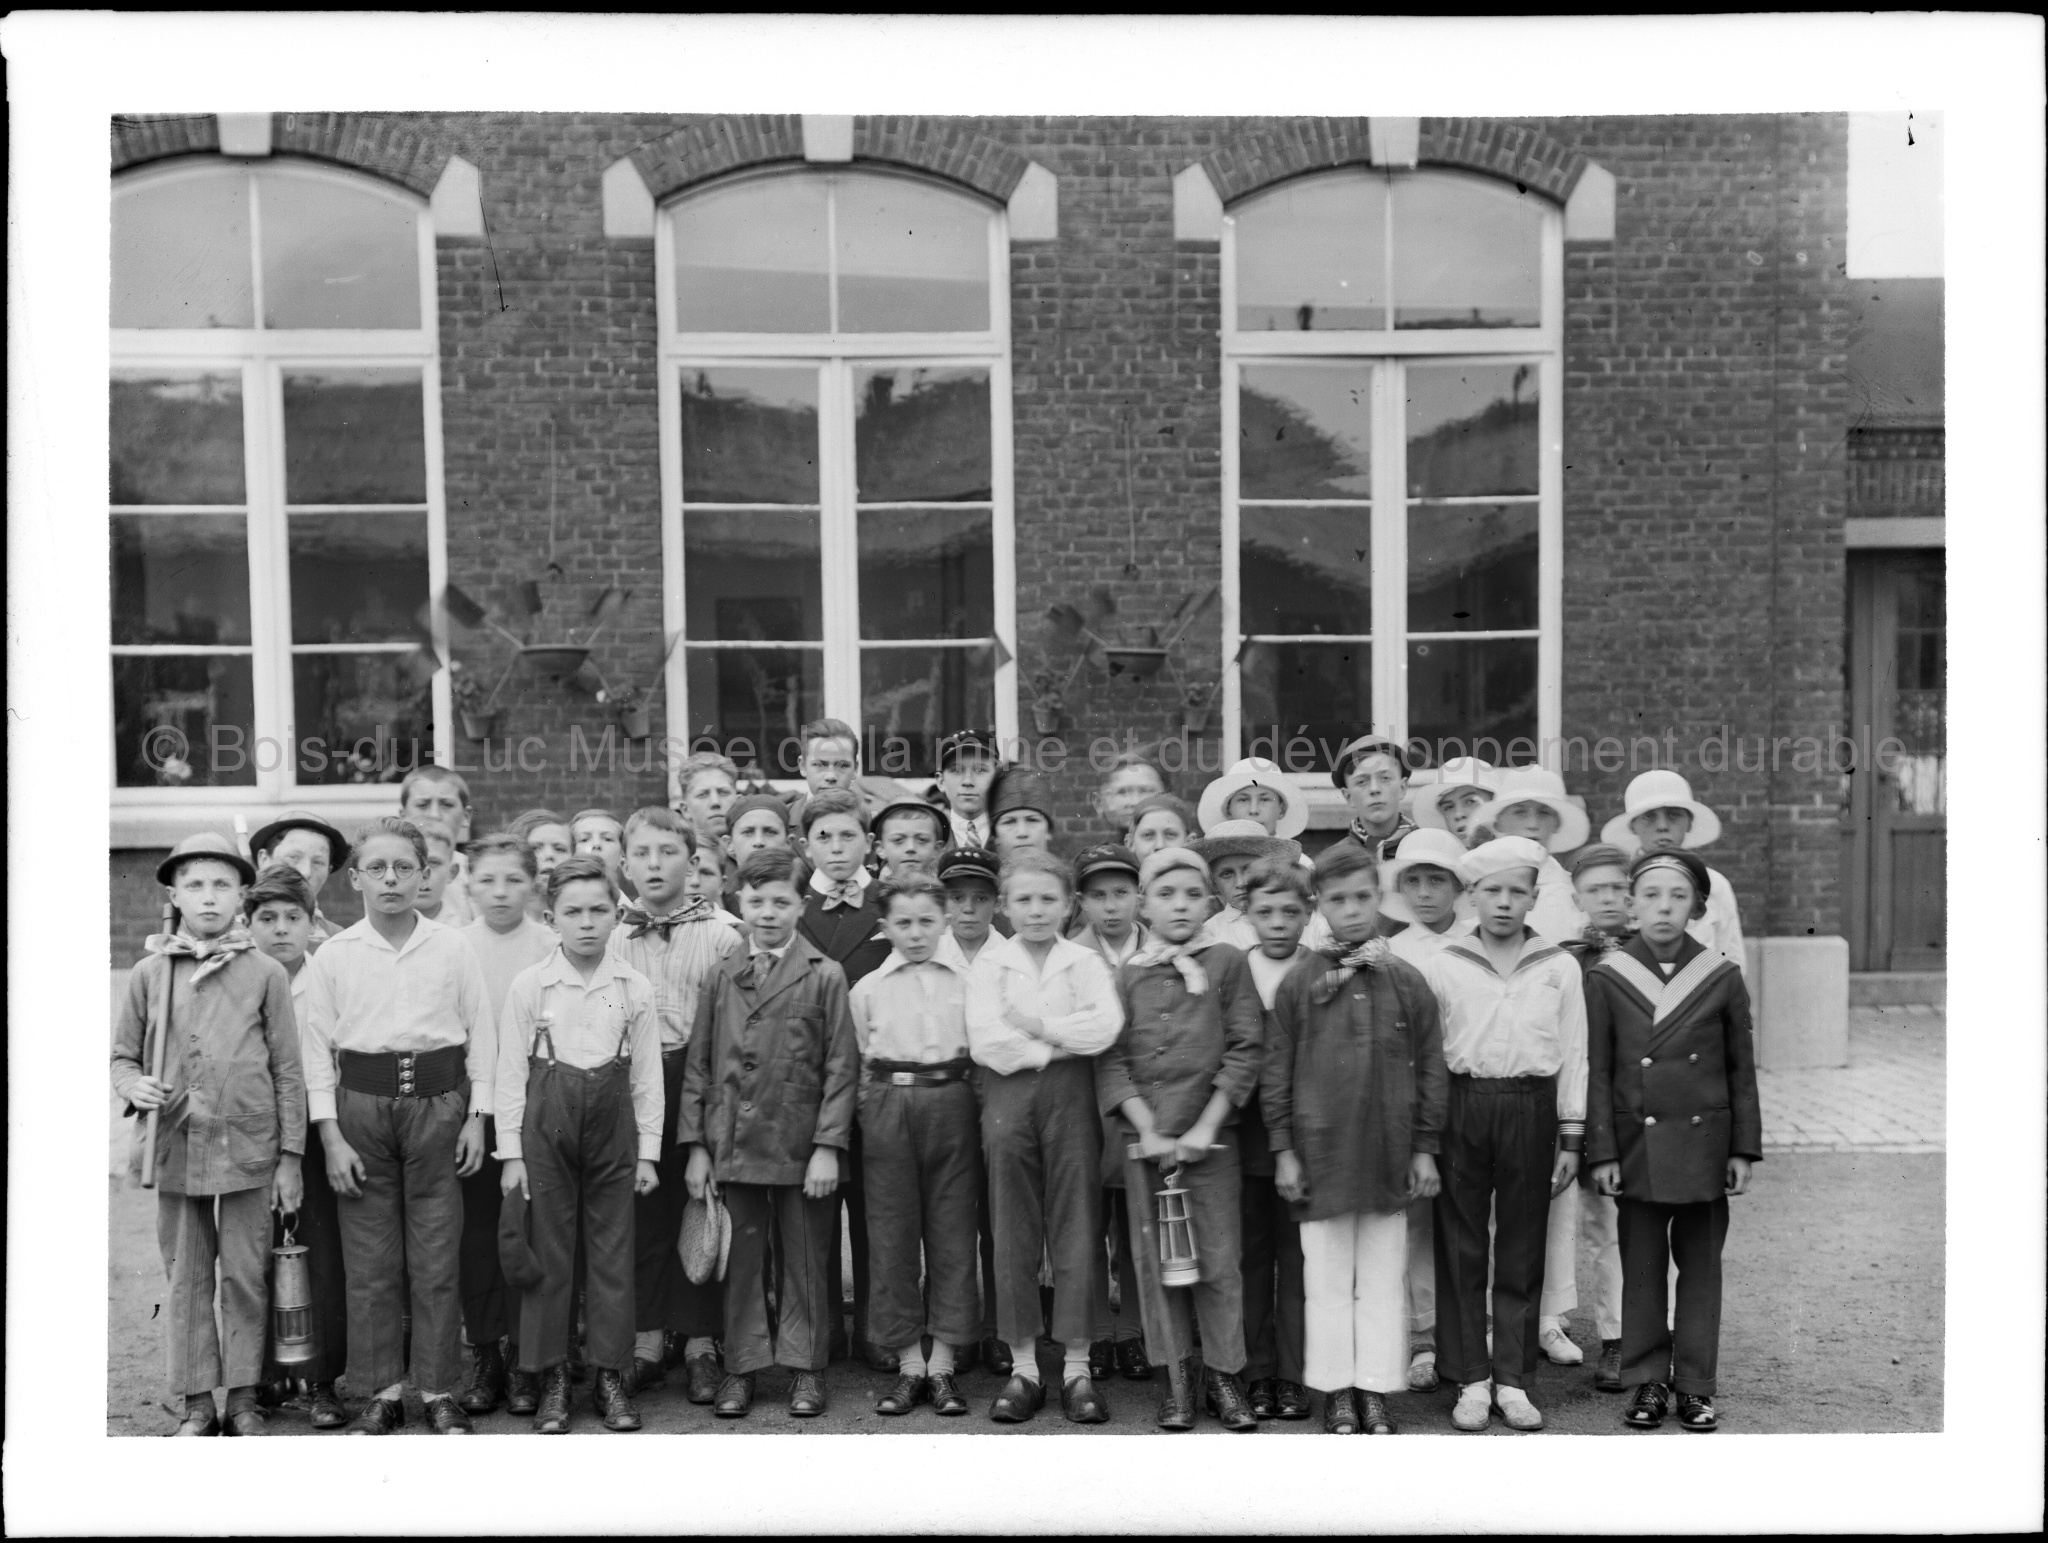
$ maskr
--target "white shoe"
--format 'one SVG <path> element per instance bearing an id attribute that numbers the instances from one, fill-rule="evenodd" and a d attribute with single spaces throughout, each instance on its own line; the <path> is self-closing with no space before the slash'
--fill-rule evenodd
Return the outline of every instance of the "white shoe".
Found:
<path id="1" fill-rule="evenodd" d="M 1492 1382 L 1478 1382 L 1463 1386 L 1452 1412 L 1452 1420 L 1455 1428 L 1461 1431 L 1476 1432 L 1485 1430 L 1488 1424 L 1494 1390 Z"/>
<path id="2" fill-rule="evenodd" d="M 1432 1349 L 1417 1350 L 1412 1357 L 1408 1371 L 1408 1386 L 1411 1391 L 1426 1392 L 1435 1390 L 1439 1385 L 1439 1378 L 1436 1367 L 1436 1352 Z"/>
<path id="3" fill-rule="evenodd" d="M 1543 1428 L 1543 1416 L 1529 1400 L 1524 1390 L 1499 1384 L 1493 1390 L 1493 1403 L 1500 1411 L 1506 1424 L 1511 1428 L 1520 1431 L 1534 1431 Z"/>
<path id="4" fill-rule="evenodd" d="M 1545 1319 L 1539 1328 L 1539 1346 L 1550 1361 L 1561 1366 L 1574 1366 L 1583 1363 L 1583 1352 L 1568 1336 L 1560 1319 Z"/>

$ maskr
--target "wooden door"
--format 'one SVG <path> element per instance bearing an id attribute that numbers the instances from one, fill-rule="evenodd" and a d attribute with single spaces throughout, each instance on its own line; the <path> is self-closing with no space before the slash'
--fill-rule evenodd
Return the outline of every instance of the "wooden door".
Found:
<path id="1" fill-rule="evenodd" d="M 1849 672 L 1854 735 L 1861 743 L 1868 724 L 1869 759 L 1852 777 L 1849 891 L 1845 902 L 1854 969 L 1884 971 L 1938 971 L 1945 968 L 1946 909 L 1945 898 L 1945 553 L 1937 549 L 1849 554 Z"/>

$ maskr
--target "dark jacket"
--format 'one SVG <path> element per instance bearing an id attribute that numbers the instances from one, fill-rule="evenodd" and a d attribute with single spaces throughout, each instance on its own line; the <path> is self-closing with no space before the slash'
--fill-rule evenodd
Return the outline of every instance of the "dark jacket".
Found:
<path id="1" fill-rule="evenodd" d="M 800 1185 L 814 1147 L 847 1148 L 853 1123 L 859 1062 L 844 972 L 799 935 L 762 981 L 750 988 L 737 982 L 753 957 L 743 948 L 720 958 L 706 981 L 686 1055 L 677 1116 L 677 1144 L 703 1144 L 711 1151 L 716 1181 L 766 1185 Z"/>
<path id="2" fill-rule="evenodd" d="M 804 914 L 799 924 L 799 934 L 815 945 L 826 957 L 841 965 L 849 988 L 877 968 L 890 956 L 891 945 L 883 931 L 877 896 L 879 885 L 871 882 L 864 891 L 863 902 L 859 908 L 837 907 L 827 911 L 823 896 L 806 887 Z"/>
<path id="3" fill-rule="evenodd" d="M 1272 1150 L 1296 1152 L 1305 1169 L 1310 1198 L 1298 1211 L 1299 1220 L 1320 1221 L 1358 1212 L 1389 1213 L 1405 1207 L 1411 1156 L 1437 1153 L 1449 1093 L 1437 999 L 1423 976 L 1406 962 L 1390 957 L 1378 968 L 1362 968 L 1332 991 L 1326 979 L 1337 968 L 1334 955 L 1315 951 L 1301 958 L 1279 986 L 1270 1016 L 1260 1098 Z"/>
<path id="4" fill-rule="evenodd" d="M 1741 972 L 1731 961 L 1682 937 L 1675 973 L 1666 981 L 1647 945 L 1639 937 L 1602 959 L 1586 975 L 1589 1075 L 1585 1161 L 1619 1161 L 1623 1197 L 1667 1204 L 1709 1203 L 1725 1194 L 1725 1167 L 1730 1155 L 1761 1160 L 1761 1117 L 1756 1084 L 1749 999 Z"/>
<path id="5" fill-rule="evenodd" d="M 1169 962 L 1139 967 L 1128 963 L 1118 970 L 1117 991 L 1125 1022 L 1115 1044 L 1096 1058 L 1098 1106 L 1108 1116 L 1134 1095 L 1146 1100 L 1160 1135 L 1179 1136 L 1198 1120 L 1215 1090 L 1225 1092 L 1234 1111 L 1256 1095 L 1264 1029 L 1262 1004 L 1242 952 L 1228 943 L 1213 943 L 1195 955 L 1207 978 L 1207 989 L 1199 996 L 1190 993 L 1177 968 Z M 1121 1142 L 1130 1142 L 1127 1122 L 1119 1121 Z"/>

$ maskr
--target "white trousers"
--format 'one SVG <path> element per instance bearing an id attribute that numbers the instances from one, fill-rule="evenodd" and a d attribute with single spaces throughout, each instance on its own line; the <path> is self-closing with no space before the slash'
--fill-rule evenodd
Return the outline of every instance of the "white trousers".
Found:
<path id="1" fill-rule="evenodd" d="M 1615 1199 L 1590 1192 L 1575 1183 L 1552 1200 L 1546 1242 L 1545 1284 L 1539 1312 L 1543 1318 L 1562 1318 L 1580 1304 L 1577 1283 L 1578 1244 L 1581 1234 L 1593 1250 L 1595 1266 L 1591 1305 L 1596 1331 L 1601 1340 L 1619 1339 L 1622 1281 Z"/>
<path id="2" fill-rule="evenodd" d="M 1351 1387 L 1384 1394 L 1407 1390 L 1407 1344 L 1404 1321 L 1406 1267 L 1409 1220 L 1405 1210 L 1384 1214 L 1358 1212 L 1327 1220 L 1301 1223 L 1305 1298 L 1304 1378 L 1311 1388 L 1329 1393 Z"/>

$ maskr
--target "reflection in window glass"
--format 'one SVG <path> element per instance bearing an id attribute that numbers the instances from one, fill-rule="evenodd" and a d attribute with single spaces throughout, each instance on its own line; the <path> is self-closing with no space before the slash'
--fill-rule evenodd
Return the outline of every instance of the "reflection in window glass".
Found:
<path id="1" fill-rule="evenodd" d="M 265 326 L 273 328 L 417 329 L 420 325 L 418 207 L 397 196 L 337 178 L 266 169 L 256 172 L 260 204 Z"/>
<path id="2" fill-rule="evenodd" d="M 246 515 L 115 515 L 112 520 L 111 607 L 112 637 L 115 644 L 248 644 L 251 640 Z"/>
<path id="3" fill-rule="evenodd" d="M 873 639 L 990 637 L 994 628 L 994 597 L 992 515 L 988 511 L 885 510 L 862 512 L 859 517 L 859 591 L 861 636 Z"/>
<path id="4" fill-rule="evenodd" d="M 249 655 L 117 655 L 112 659 L 116 785 L 125 788 L 173 788 L 189 786 L 250 786 L 255 783 L 252 667 Z M 223 747 L 220 770 L 213 752 L 216 742 Z M 173 754 L 182 736 L 183 754 Z M 232 752 L 239 746 L 240 765 Z"/>
<path id="5" fill-rule="evenodd" d="M 1384 243 L 1385 177 L 1378 173 L 1346 173 L 1296 181 L 1248 202 L 1236 215 L 1235 240 L 1237 327 L 1239 331 L 1384 330 L 1387 304 Z"/>
<path id="6" fill-rule="evenodd" d="M 1241 661 L 1241 715 L 1243 742 L 1250 743 L 1258 734 L 1277 733 L 1282 744 L 1298 733 L 1333 748 L 1344 743 L 1372 718 L 1371 673 L 1372 645 L 1363 642 L 1321 643 L 1254 643 L 1246 644 Z"/>
<path id="7" fill-rule="evenodd" d="M 333 370 L 286 373 L 283 386 L 287 502 L 294 505 L 405 503 L 425 503 L 425 451 L 421 377 L 417 370 Z"/>
<path id="8" fill-rule="evenodd" d="M 697 195 L 676 206 L 671 220 L 676 264 L 675 307 L 677 329 L 687 332 L 825 332 L 831 329 L 828 266 L 828 181 L 822 177 L 794 175 L 750 181 Z"/>
<path id="9" fill-rule="evenodd" d="M 1492 179 L 1435 173 L 1392 178 L 1393 291 L 1396 329 L 1533 327 L 1540 324 L 1542 206 L 1538 198 Z"/>
<path id="10" fill-rule="evenodd" d="M 892 366 L 854 369 L 857 497 L 863 503 L 987 501 L 992 497 L 989 378 L 986 369 Z"/>
<path id="11" fill-rule="evenodd" d="M 854 174 L 836 178 L 836 230 L 840 332 L 986 331 L 989 326 L 989 218 L 984 208 L 957 195 L 901 178 Z"/>
<path id="12" fill-rule="evenodd" d="M 869 649 L 862 652 L 862 729 L 878 749 L 876 761 L 887 775 L 935 775 L 937 742 L 959 729 L 994 722 L 993 663 L 973 649 Z"/>
<path id="13" fill-rule="evenodd" d="M 1898 813 L 1939 816 L 1946 809 L 1946 632 L 1945 577 L 1939 553 L 1931 561 L 1919 560 L 1897 572 L 1893 587 L 1898 610 L 1894 649 L 1895 691 L 1891 732 L 1905 752 L 1892 760 L 1893 775 L 1888 779 Z"/>
<path id="14" fill-rule="evenodd" d="M 119 328 L 247 328 L 254 327 L 248 180 L 239 167 L 225 167 L 115 187 L 112 209 L 112 327 Z"/>
<path id="15" fill-rule="evenodd" d="M 1315 366 L 1248 365 L 1242 370 L 1239 403 L 1239 497 L 1246 499 L 1370 498 L 1371 374 L 1369 365 Z"/>
<path id="16" fill-rule="evenodd" d="M 818 499 L 818 376 L 815 368 L 687 367 L 681 373 L 681 438 L 684 500 L 689 503 L 816 503 Z"/>
<path id="17" fill-rule="evenodd" d="M 735 737 L 748 740 L 765 775 L 783 777 L 794 775 L 798 762 L 794 748 L 785 762 L 775 758 L 785 739 L 793 746 L 801 725 L 824 715 L 822 650 L 764 649 L 688 651 L 685 683 L 691 712 L 690 735 L 713 734 L 741 761 L 746 758 L 731 742 Z"/>
<path id="18" fill-rule="evenodd" d="M 1240 510 L 1240 626 L 1248 634 L 1363 634 L 1371 632 L 1370 509 L 1358 506 L 1337 509 L 1267 508 L 1252 506 Z"/>
<path id="19" fill-rule="evenodd" d="M 429 599 L 427 524 L 425 513 L 330 514 L 294 514 L 289 517 L 290 573 L 293 642 L 298 644 L 402 641 L 420 635 L 415 619 Z"/>
<path id="20" fill-rule="evenodd" d="M 297 654 L 293 659 L 294 720 L 297 740 L 316 739 L 328 764 L 314 770 L 301 755 L 296 777 L 301 784 L 329 784 L 365 781 L 398 782 L 411 767 L 433 760 L 432 661 L 423 651 L 402 652 Z"/>
<path id="21" fill-rule="evenodd" d="M 1407 489 L 1412 497 L 1455 497 L 1537 493 L 1539 489 L 1539 371 L 1534 360 L 1522 363 L 1409 365 L 1406 370 L 1407 420 Z"/>
<path id="22" fill-rule="evenodd" d="M 815 510 L 732 511 L 686 510 L 683 520 L 686 588 L 686 634 L 692 639 L 732 641 L 821 640 L 822 634 L 819 515 Z"/>
<path id="23" fill-rule="evenodd" d="M 1475 737 L 1491 737 L 1504 746 L 1514 737 L 1534 738 L 1537 733 L 1537 639 L 1414 642 L 1409 644 L 1408 731 L 1411 738 L 1421 738 L 1433 745 L 1455 737 L 1469 744 Z"/>
<path id="24" fill-rule="evenodd" d="M 1412 633 L 1535 629 L 1538 624 L 1538 508 L 1534 501 L 1512 504 L 1414 504 L 1408 510 L 1408 630 Z"/>
<path id="25" fill-rule="evenodd" d="M 148 374 L 117 372 L 110 382 L 110 501 L 116 505 L 240 504 L 244 497 L 243 411 L 239 373 L 154 372 Z"/>

